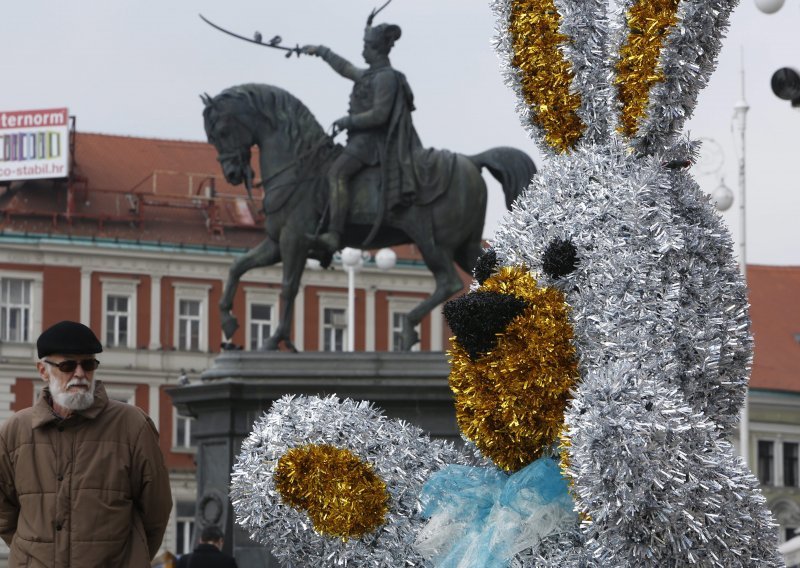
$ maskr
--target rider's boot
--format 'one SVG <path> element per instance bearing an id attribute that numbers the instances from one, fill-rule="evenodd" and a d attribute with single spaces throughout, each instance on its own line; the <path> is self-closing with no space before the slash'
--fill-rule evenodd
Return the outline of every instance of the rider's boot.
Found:
<path id="1" fill-rule="evenodd" d="M 346 180 L 339 178 L 332 189 L 330 197 L 330 221 L 328 225 L 328 231 L 317 236 L 317 244 L 332 254 L 340 249 L 346 219 L 348 203 L 348 189 Z"/>

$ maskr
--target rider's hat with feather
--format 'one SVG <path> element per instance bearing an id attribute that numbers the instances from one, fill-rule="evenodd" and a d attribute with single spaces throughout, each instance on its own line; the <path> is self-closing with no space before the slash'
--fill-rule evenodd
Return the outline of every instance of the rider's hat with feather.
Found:
<path id="1" fill-rule="evenodd" d="M 369 42 L 378 48 L 383 52 L 388 53 L 394 45 L 394 44 L 401 36 L 401 28 L 393 24 L 382 23 L 375 26 L 368 25 L 365 29 L 364 36 L 364 42 Z"/>
<path id="2" fill-rule="evenodd" d="M 734 260 L 729 233 L 689 172 L 696 145 L 680 132 L 712 70 L 735 0 L 497 0 L 498 48 L 506 64 L 506 79 L 519 96 L 519 115 L 549 160 L 504 220 L 491 249 L 480 259 L 472 292 L 445 308 L 454 337 L 450 376 L 460 428 L 476 452 L 462 451 L 426 437 L 406 423 L 388 420 L 369 404 L 331 398 L 284 397 L 256 424 L 234 469 L 232 495 L 238 521 L 288 565 L 499 567 L 548 566 L 781 566 L 774 527 L 757 482 L 727 440 L 737 423 L 748 380 L 752 349 L 745 287 Z"/>

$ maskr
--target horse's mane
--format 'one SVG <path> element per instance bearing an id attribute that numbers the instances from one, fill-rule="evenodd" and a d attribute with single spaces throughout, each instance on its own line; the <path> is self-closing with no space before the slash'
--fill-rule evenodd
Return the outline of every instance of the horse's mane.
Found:
<path id="1" fill-rule="evenodd" d="M 323 129 L 309 110 L 300 100 L 284 89 L 271 85 L 250 83 L 236 86 L 225 89 L 213 99 L 214 103 L 221 102 L 228 100 L 241 102 L 250 110 L 265 118 L 269 123 L 271 128 L 281 131 L 286 137 L 288 142 L 294 145 L 293 149 L 296 155 L 303 153 L 314 145 L 319 143 L 326 135 Z"/>

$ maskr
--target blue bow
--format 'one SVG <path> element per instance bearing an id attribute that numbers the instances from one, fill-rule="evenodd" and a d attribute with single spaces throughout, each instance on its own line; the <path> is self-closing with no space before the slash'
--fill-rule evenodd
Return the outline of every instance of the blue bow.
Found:
<path id="1" fill-rule="evenodd" d="M 480 566 L 487 568 L 503 568 L 508 566 L 515 554 L 538 543 L 544 536 L 554 533 L 574 522 L 573 502 L 567 491 L 568 483 L 562 476 L 558 465 L 552 458 L 541 458 L 510 476 L 497 469 L 451 465 L 433 474 L 424 485 L 420 497 L 423 517 L 430 519 L 417 541 L 419 551 L 434 562 L 435 568 L 456 568 Z"/>

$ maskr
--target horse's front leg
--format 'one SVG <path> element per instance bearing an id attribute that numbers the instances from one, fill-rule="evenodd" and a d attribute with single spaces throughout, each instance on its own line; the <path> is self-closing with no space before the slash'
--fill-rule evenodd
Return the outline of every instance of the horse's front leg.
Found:
<path id="1" fill-rule="evenodd" d="M 302 233 L 285 229 L 281 235 L 280 246 L 280 253 L 283 260 L 283 274 L 282 287 L 280 295 L 281 305 L 281 318 L 275 332 L 266 343 L 266 350 L 279 350 L 282 341 L 287 350 L 298 352 L 291 340 L 291 334 L 294 309 L 294 304 L 308 255 L 309 239 Z"/>
<path id="2" fill-rule="evenodd" d="M 436 285 L 434 292 L 408 313 L 402 320 L 401 338 L 403 351 L 408 351 L 420 340 L 415 328 L 427 314 L 454 294 L 463 289 L 463 284 L 456 271 L 453 262 L 453 252 L 449 249 L 426 243 L 420 244 L 420 240 L 416 241 L 426 264 L 434 276 Z"/>
<path id="3" fill-rule="evenodd" d="M 268 238 L 246 253 L 236 259 L 229 269 L 229 275 L 224 288 L 222 296 L 219 302 L 219 307 L 222 327 L 227 343 L 230 341 L 239 326 L 237 319 L 231 312 L 234 298 L 240 279 L 245 273 L 254 268 L 273 265 L 280 261 L 280 250 L 277 243 Z"/>

